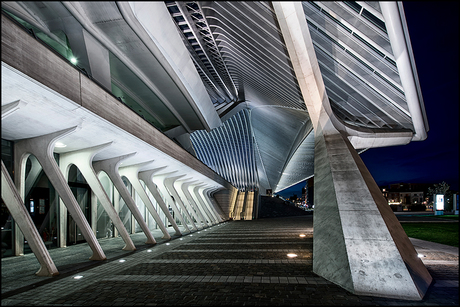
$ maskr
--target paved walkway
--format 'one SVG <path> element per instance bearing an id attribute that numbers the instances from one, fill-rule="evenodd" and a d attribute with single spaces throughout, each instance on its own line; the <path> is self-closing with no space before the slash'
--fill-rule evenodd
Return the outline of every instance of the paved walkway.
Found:
<path id="1" fill-rule="evenodd" d="M 346 305 L 361 306 L 393 305 L 402 306 L 458 306 L 458 248 L 412 239 L 415 249 L 426 256 L 423 260 L 434 280 L 423 301 L 410 301 L 354 295 L 318 276 L 312 272 L 312 215 L 295 217 L 271 218 L 249 221 L 231 221 L 167 241 L 161 240 L 161 233 L 154 234 L 158 243 L 153 246 L 144 245 L 145 235 L 137 234 L 131 236 L 138 249 L 133 252 L 122 251 L 123 243 L 121 238 L 103 239 L 100 243 L 108 259 L 102 262 L 88 261 L 91 251 L 86 243 L 49 251 L 60 273 L 57 277 L 38 277 L 33 274 L 40 268 L 33 254 L 2 259 L 2 305 L 67 306 L 133 306 L 137 305 L 198 306 L 244 305 L 265 306 L 299 306 L 314 305 L 341 306 Z M 285 255 L 295 253 L 298 257 L 290 259 Z M 298 237 L 302 232 L 306 237 Z"/>

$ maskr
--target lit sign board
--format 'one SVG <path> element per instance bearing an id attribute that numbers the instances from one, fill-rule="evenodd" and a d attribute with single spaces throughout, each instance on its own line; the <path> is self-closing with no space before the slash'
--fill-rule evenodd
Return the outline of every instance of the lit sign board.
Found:
<path id="1" fill-rule="evenodd" d="M 436 201 L 435 206 L 436 204 L 436 210 L 440 211 L 444 210 L 444 195 L 440 194 L 437 194 L 436 197 Z"/>

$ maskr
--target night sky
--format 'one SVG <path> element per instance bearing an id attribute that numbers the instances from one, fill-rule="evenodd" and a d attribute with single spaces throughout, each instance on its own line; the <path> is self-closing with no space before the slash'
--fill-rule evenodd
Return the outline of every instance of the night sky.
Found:
<path id="1" fill-rule="evenodd" d="M 429 126 L 428 136 L 426 140 L 413 142 L 406 145 L 370 149 L 360 155 L 379 186 L 402 182 L 411 183 L 439 183 L 443 181 L 450 185 L 451 190 L 459 191 L 459 41 L 459 4 L 455 1 L 411 1 L 403 3 L 424 102 Z M 301 188 L 306 185 L 304 181 L 277 194 L 288 197 L 294 194 L 301 196 Z"/>

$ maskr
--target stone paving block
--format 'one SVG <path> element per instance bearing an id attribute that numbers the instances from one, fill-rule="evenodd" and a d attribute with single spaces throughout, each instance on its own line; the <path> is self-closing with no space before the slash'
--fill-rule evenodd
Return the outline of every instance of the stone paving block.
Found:
<path id="1" fill-rule="evenodd" d="M 15 279 L 10 276 L 4 279 L 4 263 L 12 262 L 2 260 L 2 305 L 51 305 L 55 306 L 86 305 L 140 306 L 155 305 L 182 306 L 225 306 L 235 305 L 282 306 L 329 305 L 342 306 L 379 305 L 416 306 L 425 305 L 458 306 L 458 262 L 455 267 L 447 263 L 431 262 L 427 267 L 436 280 L 423 302 L 405 301 L 354 295 L 318 276 L 312 272 L 311 245 L 303 238 L 298 237 L 298 233 L 308 233 L 307 229 L 312 229 L 312 218 L 308 217 L 245 221 L 235 221 L 212 227 L 206 232 L 194 233 L 192 241 L 188 235 L 181 240 L 173 239 L 170 245 L 146 246 L 129 255 L 118 251 L 106 253 L 108 260 L 103 265 L 93 266 L 79 272 L 85 278 L 78 280 L 72 279 L 76 272 L 65 277 L 53 278 L 47 283 L 39 286 L 37 276 L 18 274 Z M 6 279 L 10 289 L 16 289 L 11 284 L 29 280 L 37 286 L 4 297 L 6 287 L 3 283 Z M 87 248 L 76 244 L 59 253 L 65 253 L 72 249 Z M 299 257 L 289 260 L 286 254 L 294 251 Z M 430 257 L 446 257 L 443 253 L 433 252 Z M 21 272 L 21 268 L 5 269 L 10 272 Z M 119 264 L 120 256 L 127 261 Z M 307 240 L 313 239 L 311 232 Z"/>

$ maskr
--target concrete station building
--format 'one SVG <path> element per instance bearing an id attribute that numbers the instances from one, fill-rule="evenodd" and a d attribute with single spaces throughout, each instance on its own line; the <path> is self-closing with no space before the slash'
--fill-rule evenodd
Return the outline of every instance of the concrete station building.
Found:
<path id="1" fill-rule="evenodd" d="M 106 259 L 97 239 L 121 235 L 125 250 L 136 250 L 129 234 L 144 231 L 147 243 L 156 244 L 150 230 L 159 228 L 168 239 L 171 226 L 177 235 L 192 232 L 232 219 L 256 219 L 260 204 L 259 197 L 271 191 L 277 192 L 314 176 L 314 228 L 313 269 L 315 273 L 356 294 L 421 300 L 432 279 L 358 154 L 369 148 L 404 144 L 425 139 L 428 127 L 402 2 L 200 2 L 22 2 L 2 1 L 2 214 L 2 243 L 2 257 L 34 252 L 41 266 L 36 274 L 47 276 L 59 274 L 47 250 L 87 241 L 92 251 L 91 259 L 96 261 Z"/>

